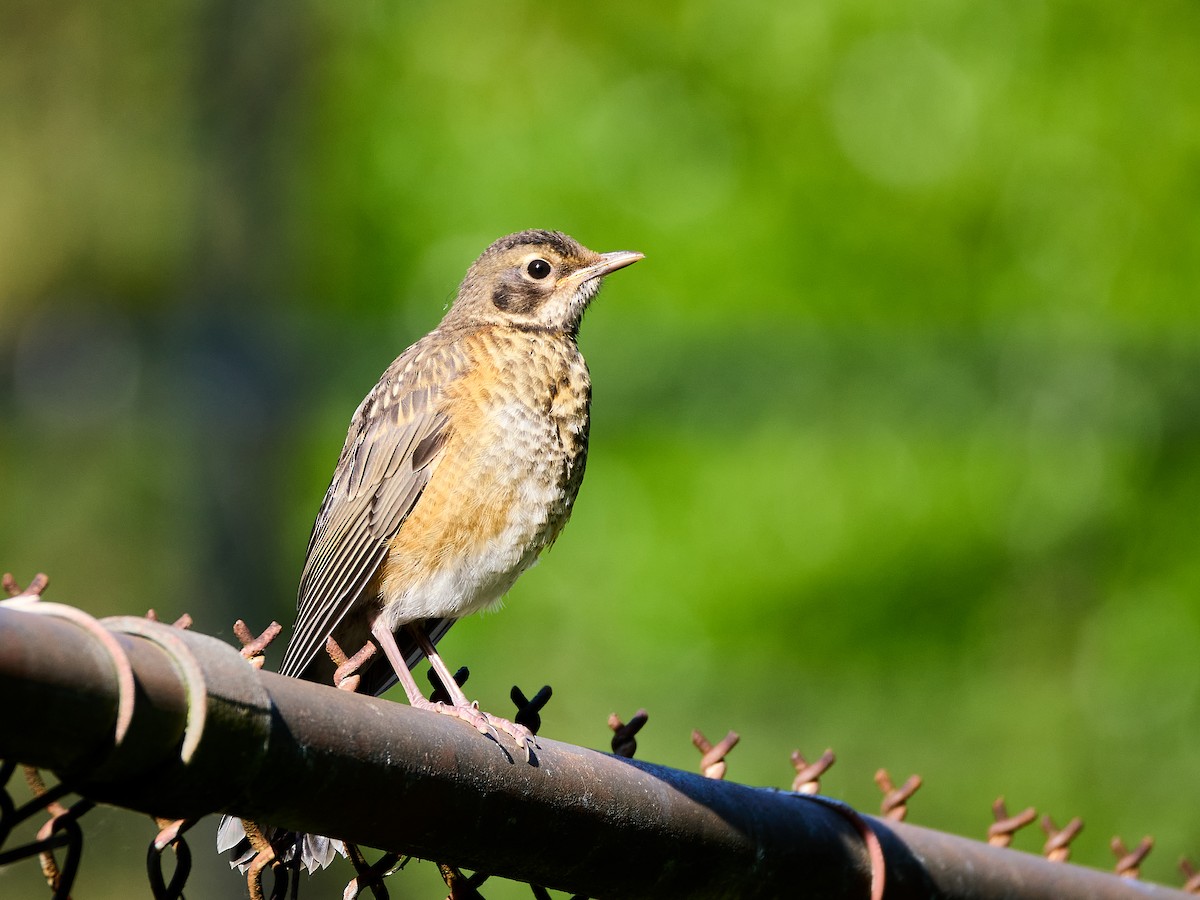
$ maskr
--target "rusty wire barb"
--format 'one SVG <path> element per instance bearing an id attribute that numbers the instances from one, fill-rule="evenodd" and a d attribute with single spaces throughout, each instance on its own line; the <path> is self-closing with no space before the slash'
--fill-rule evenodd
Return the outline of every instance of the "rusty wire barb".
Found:
<path id="1" fill-rule="evenodd" d="M 988 829 L 988 844 L 998 847 L 1006 847 L 1010 846 L 1015 833 L 1035 821 L 1037 815 L 1035 808 L 1029 807 L 1017 814 L 1009 816 L 1004 799 L 1002 795 L 995 800 L 992 806 L 992 810 L 995 821 Z"/>
<path id="2" fill-rule="evenodd" d="M 363 889 L 368 889 L 377 900 L 389 900 L 389 895 L 383 880 L 403 868 L 412 858 L 402 854 L 391 852 L 384 853 L 375 863 L 369 863 L 357 845 L 346 842 L 346 855 L 356 870 L 356 877 L 349 881 L 343 892 L 343 900 L 355 900 L 360 897 Z"/>
<path id="3" fill-rule="evenodd" d="M 890 775 L 886 769 L 881 768 L 875 773 L 874 780 L 884 795 L 881 801 L 881 812 L 885 818 L 894 821 L 903 821 L 906 817 L 908 809 L 907 802 L 921 786 L 922 780 L 919 775 L 912 775 L 898 788 L 894 785 Z"/>
<path id="4" fill-rule="evenodd" d="M 611 742 L 611 749 L 616 756 L 630 759 L 634 757 L 637 749 L 636 736 L 648 720 L 648 712 L 644 709 L 639 709 L 628 723 L 623 723 L 616 713 L 609 714 L 608 726 L 614 732 Z"/>
<path id="5" fill-rule="evenodd" d="M 1065 862 L 1069 860 L 1070 854 L 1070 844 L 1082 830 L 1084 825 L 1083 820 L 1077 816 L 1072 819 L 1060 830 L 1049 815 L 1044 815 L 1040 821 L 1040 826 L 1048 838 L 1043 848 L 1043 855 L 1052 862 Z"/>
<path id="6" fill-rule="evenodd" d="M 812 795 L 820 793 L 820 779 L 832 766 L 837 760 L 831 748 L 826 750 L 814 763 L 809 763 L 798 748 L 793 751 L 790 758 L 796 773 L 792 786 L 792 792 Z"/>
<path id="7" fill-rule="evenodd" d="M 23 772 L 27 784 L 36 799 L 42 801 L 44 809 L 51 818 L 37 831 L 37 841 L 46 843 L 45 848 L 38 853 L 42 873 L 55 898 L 69 896 L 81 860 L 83 835 L 77 819 L 94 807 L 94 802 L 81 799 L 67 809 L 54 798 L 70 792 L 61 782 L 57 790 L 47 789 L 39 771 L 32 766 L 22 766 Z M 66 837 L 67 856 L 61 868 L 53 852 L 52 837 L 59 832 L 64 832 Z"/>
<path id="8" fill-rule="evenodd" d="M 194 620 L 189 614 L 185 612 L 171 624 L 174 627 L 182 629 L 188 629 L 194 624 Z M 146 619 L 153 622 L 161 622 L 155 610 L 151 607 L 145 614 Z"/>
<path id="9" fill-rule="evenodd" d="M 37 573 L 26 588 L 21 588 L 12 574 L 6 572 L 0 578 L 0 586 L 10 598 L 27 597 L 40 597 L 48 586 L 49 578 L 45 573 Z"/>
<path id="10" fill-rule="evenodd" d="M 720 741 L 714 745 L 697 729 L 692 732 L 691 740 L 693 744 L 702 755 L 699 767 L 701 772 L 705 777 L 719 780 L 724 779 L 727 769 L 726 756 L 740 740 L 740 736 L 732 730 Z"/>
<path id="11" fill-rule="evenodd" d="M 262 881 L 264 871 L 269 868 L 274 873 L 274 881 L 269 900 L 286 900 L 290 883 L 292 900 L 298 898 L 300 854 L 296 852 L 290 862 L 284 862 L 284 853 L 288 843 L 296 837 L 285 832 L 277 835 L 273 842 L 257 823 L 243 819 L 242 824 L 248 841 L 256 854 L 247 867 L 247 888 L 251 900 L 268 900 L 263 892 Z"/>
<path id="12" fill-rule="evenodd" d="M 83 835 L 78 819 L 96 805 L 89 800 L 80 800 L 61 814 L 55 815 L 40 828 L 37 834 L 38 841 L 47 842 L 46 849 L 39 854 L 43 875 L 52 891 L 54 900 L 70 896 L 70 888 L 76 877 L 82 854 Z M 60 869 L 53 852 L 52 839 L 58 832 L 65 832 L 68 850 L 66 859 Z"/>
<path id="13" fill-rule="evenodd" d="M 438 863 L 437 866 L 442 878 L 450 890 L 447 900 L 485 900 L 477 888 L 488 879 L 488 875 L 477 872 L 469 876 L 464 875 L 458 868 L 447 864 Z"/>
<path id="14" fill-rule="evenodd" d="M 541 728 L 541 712 L 554 694 L 550 685 L 544 685 L 531 699 L 527 698 L 519 686 L 514 685 L 510 692 L 510 697 L 516 708 L 515 723 L 525 727 L 535 736 Z"/>
<path id="15" fill-rule="evenodd" d="M 81 799 L 68 808 L 58 801 L 72 790 L 63 782 L 48 789 L 37 769 L 27 766 L 22 767 L 25 780 L 34 797 L 18 807 L 8 791 L 8 784 L 17 767 L 17 763 L 5 761 L 0 764 L 0 848 L 4 845 L 14 829 L 23 822 L 40 812 L 48 813 L 49 818 L 37 831 L 35 840 L 9 850 L 0 851 L 0 867 L 33 856 L 38 856 L 42 873 L 52 893 L 53 900 L 68 898 L 77 875 L 82 853 L 83 835 L 77 820 L 95 805 L 92 801 Z M 61 866 L 54 851 L 65 847 L 66 853 Z"/>
<path id="16" fill-rule="evenodd" d="M 66 785 L 60 783 L 55 789 L 48 788 L 38 769 L 32 766 L 24 765 L 22 769 L 24 779 L 30 791 L 35 798 L 40 798 L 46 811 L 53 817 L 67 812 L 67 808 L 57 801 L 57 797 L 70 792 Z"/>
<path id="17" fill-rule="evenodd" d="M 233 625 L 234 634 L 242 645 L 241 656 L 257 669 L 262 669 L 265 661 L 265 650 L 281 631 L 282 627 L 278 622 L 272 621 L 262 633 L 256 636 L 252 634 L 244 620 L 238 618 Z"/>
<path id="18" fill-rule="evenodd" d="M 377 648 L 373 642 L 369 641 L 352 656 L 348 656 L 331 634 L 326 641 L 326 651 L 336 667 L 333 677 L 334 686 L 341 690 L 356 692 L 360 682 L 362 668 L 374 657 Z"/>
<path id="19" fill-rule="evenodd" d="M 184 888 L 191 871 L 192 859 L 190 849 L 181 835 L 196 821 L 155 819 L 161 829 L 155 839 L 150 842 L 147 853 L 147 874 L 152 896 L 157 900 L 182 900 Z M 164 877 L 163 866 L 163 853 L 170 846 L 175 857 L 175 868 L 169 880 Z"/>
<path id="20" fill-rule="evenodd" d="M 1200 894 L 1200 870 L 1195 867 L 1187 857 L 1182 857 L 1179 862 L 1179 868 L 1186 880 L 1182 890 L 1191 894 Z"/>
<path id="21" fill-rule="evenodd" d="M 1119 836 L 1111 838 L 1110 847 L 1117 859 L 1114 870 L 1119 876 L 1132 879 L 1140 878 L 1140 866 L 1153 848 L 1155 842 L 1151 836 L 1145 836 L 1133 850 L 1128 849 L 1123 840 Z"/>

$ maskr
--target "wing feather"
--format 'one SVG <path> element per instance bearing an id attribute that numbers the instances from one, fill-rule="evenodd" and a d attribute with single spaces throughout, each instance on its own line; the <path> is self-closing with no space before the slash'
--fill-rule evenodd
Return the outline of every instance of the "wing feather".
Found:
<path id="1" fill-rule="evenodd" d="M 463 369 L 463 361 L 450 345 L 433 343 L 428 338 L 410 348 L 394 362 L 355 412 L 336 470 L 315 522 L 299 587 L 296 624 L 279 672 L 300 677 L 323 651 L 327 638 L 364 595 L 386 558 L 389 542 L 403 525 L 437 465 L 451 426 L 441 404 L 443 387 Z"/>

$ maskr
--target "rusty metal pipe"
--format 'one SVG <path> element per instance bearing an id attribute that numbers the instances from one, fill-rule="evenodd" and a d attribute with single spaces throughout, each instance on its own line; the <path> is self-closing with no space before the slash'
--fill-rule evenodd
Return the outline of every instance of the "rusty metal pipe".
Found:
<path id="1" fill-rule="evenodd" d="M 787 792 L 751 788 L 543 739 L 532 765 L 507 740 L 497 744 L 454 720 L 398 704 L 257 671 L 220 640 L 138 620 L 111 620 L 138 686 L 130 726 L 118 747 L 111 746 L 119 689 L 108 655 L 91 645 L 97 638 L 78 624 L 0 607 L 0 756 L 53 768 L 85 796 L 166 817 L 192 817 L 219 810 L 297 830 L 313 831 L 594 897 L 771 898 L 785 896 L 866 897 L 870 872 L 865 845 L 847 819 L 820 803 Z M 911 898 L 1183 898 L 1184 893 L 908 825 L 870 819 L 886 851 L 888 900 Z"/>

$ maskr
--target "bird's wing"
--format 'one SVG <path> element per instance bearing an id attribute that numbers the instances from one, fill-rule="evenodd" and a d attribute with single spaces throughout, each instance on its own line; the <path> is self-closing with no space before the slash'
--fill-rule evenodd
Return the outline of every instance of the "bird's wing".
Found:
<path id="1" fill-rule="evenodd" d="M 389 540 L 396 534 L 419 498 L 439 460 L 451 428 L 441 405 L 441 390 L 462 368 L 465 362 L 448 344 L 427 345 L 423 340 L 396 360 L 356 410 L 332 481 L 315 522 L 300 583 L 296 624 L 279 672 L 298 677 L 324 649 L 328 637 L 354 605 L 386 559 Z M 358 648 L 343 648 L 351 654 Z"/>

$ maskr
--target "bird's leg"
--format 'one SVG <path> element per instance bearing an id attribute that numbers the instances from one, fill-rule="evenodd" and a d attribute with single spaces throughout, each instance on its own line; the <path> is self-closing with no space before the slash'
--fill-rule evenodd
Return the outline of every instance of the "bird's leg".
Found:
<path id="1" fill-rule="evenodd" d="M 411 622 L 405 626 L 434 669 L 452 700 L 454 707 L 473 711 L 482 716 L 493 726 L 507 733 L 525 751 L 527 758 L 531 755 L 531 749 L 538 745 L 532 732 L 524 726 L 490 714 L 479 712 L 478 705 L 468 699 L 437 652 L 433 643 L 417 622 Z"/>
<path id="2" fill-rule="evenodd" d="M 395 638 L 390 629 L 377 618 L 371 628 L 371 634 L 389 661 L 406 695 L 410 705 L 419 708 L 430 708 L 433 704 L 424 697 L 405 661 L 403 656 L 396 643 Z"/>
<path id="3" fill-rule="evenodd" d="M 449 696 L 453 705 L 478 707 L 468 699 L 429 639 L 423 628 L 418 624 L 414 622 L 404 626 L 414 638 L 419 648 L 429 661 Z"/>
<path id="4" fill-rule="evenodd" d="M 429 710 L 458 717 L 470 723 L 482 734 L 494 734 L 494 730 L 489 721 L 487 716 L 470 705 L 460 706 L 456 700 L 453 706 L 433 702 L 424 697 L 407 665 L 391 630 L 377 617 L 371 628 L 371 633 L 374 639 L 383 650 L 405 692 L 410 705 L 416 708 Z M 450 680 L 457 690 L 457 684 Z"/>

